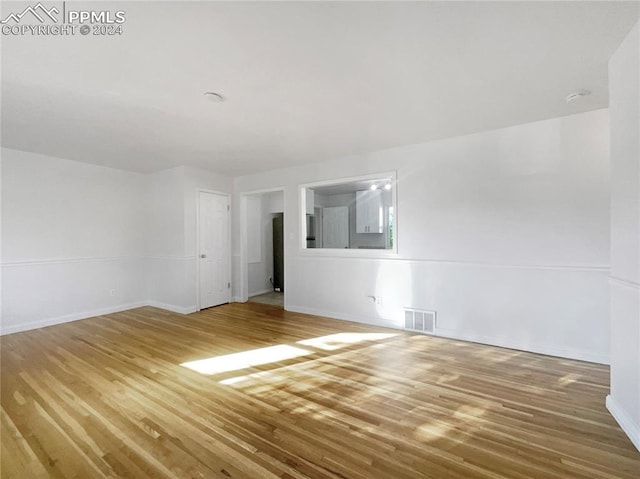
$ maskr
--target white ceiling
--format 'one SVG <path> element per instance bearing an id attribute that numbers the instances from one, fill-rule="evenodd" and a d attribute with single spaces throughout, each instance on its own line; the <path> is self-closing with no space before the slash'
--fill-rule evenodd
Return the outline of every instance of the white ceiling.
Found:
<path id="1" fill-rule="evenodd" d="M 2 146 L 145 173 L 184 164 L 236 175 L 475 132 L 607 107 L 607 60 L 638 18 L 638 2 L 532 2 L 318 3 L 90 2 L 88 9 L 126 10 L 127 20 L 121 37 L 2 37 Z M 585 87 L 594 93 L 579 104 L 567 105 L 563 99 L 568 93 Z M 219 91 L 228 101 L 216 105 L 203 99 L 204 91 Z M 2 17 L 21 6 L 3 2 Z"/>

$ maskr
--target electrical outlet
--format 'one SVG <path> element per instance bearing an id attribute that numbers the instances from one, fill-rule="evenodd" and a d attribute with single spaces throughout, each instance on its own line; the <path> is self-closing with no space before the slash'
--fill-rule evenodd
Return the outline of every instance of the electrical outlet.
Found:
<path id="1" fill-rule="evenodd" d="M 110 289 L 109 292 L 109 296 L 111 296 L 111 297 L 115 296 L 116 290 L 114 289 Z"/>
<path id="2" fill-rule="evenodd" d="M 383 303 L 382 297 L 380 296 L 376 296 L 375 299 L 375 304 L 381 306 Z"/>

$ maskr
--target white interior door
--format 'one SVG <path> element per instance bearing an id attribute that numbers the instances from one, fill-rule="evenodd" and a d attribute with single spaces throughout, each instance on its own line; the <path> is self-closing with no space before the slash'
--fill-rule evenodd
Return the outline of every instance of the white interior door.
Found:
<path id="1" fill-rule="evenodd" d="M 348 207 L 327 207 L 323 208 L 322 225 L 322 244 L 323 248 L 349 248 L 349 222 Z"/>
<path id="2" fill-rule="evenodd" d="M 230 302 L 230 270 L 229 219 L 228 196 L 204 192 L 199 192 L 199 283 L 199 305 L 200 309 Z"/>

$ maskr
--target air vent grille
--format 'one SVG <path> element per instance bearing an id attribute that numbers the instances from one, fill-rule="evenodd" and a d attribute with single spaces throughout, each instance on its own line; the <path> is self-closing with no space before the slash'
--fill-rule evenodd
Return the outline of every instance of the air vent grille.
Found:
<path id="1" fill-rule="evenodd" d="M 405 329 L 422 333 L 431 334 L 435 334 L 436 322 L 436 312 L 434 311 L 419 310 L 413 309 L 405 309 Z"/>

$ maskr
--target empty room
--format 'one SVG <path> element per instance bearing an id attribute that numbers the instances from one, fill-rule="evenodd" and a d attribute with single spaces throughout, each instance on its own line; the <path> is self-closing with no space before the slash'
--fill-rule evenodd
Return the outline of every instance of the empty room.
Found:
<path id="1" fill-rule="evenodd" d="M 639 479 L 640 471 L 640 1 L 373 2 L 44 1 L 0 3 L 0 211 L 1 478 L 324 479 Z"/>

